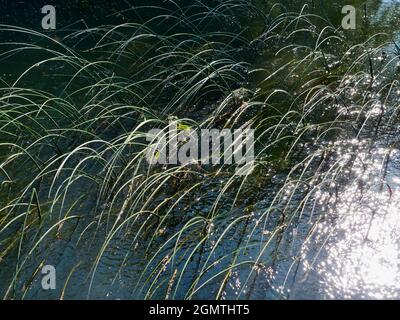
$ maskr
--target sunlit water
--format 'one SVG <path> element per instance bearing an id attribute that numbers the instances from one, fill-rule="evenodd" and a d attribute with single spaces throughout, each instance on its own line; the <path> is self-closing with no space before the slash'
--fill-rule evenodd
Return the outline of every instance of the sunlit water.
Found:
<path id="1" fill-rule="evenodd" d="M 286 225 L 281 235 L 272 237 L 271 243 L 265 250 L 258 245 L 249 246 L 247 256 L 239 258 L 239 262 L 245 258 L 258 259 L 264 265 L 253 269 L 251 275 L 247 270 L 242 273 L 240 269 L 234 270 L 221 298 L 300 299 L 400 298 L 400 147 L 393 143 L 397 133 L 395 127 L 390 135 L 380 137 L 374 144 L 364 143 L 363 139 L 335 142 L 336 158 L 340 161 L 349 161 L 356 149 L 357 155 L 347 169 L 350 180 L 338 183 L 335 190 L 320 190 L 316 192 L 312 204 L 306 207 L 299 218 Z M 71 271 L 71 266 L 81 263 L 79 271 L 71 276 L 71 284 L 65 294 L 65 298 L 118 298 L 125 299 L 143 297 L 143 291 L 139 284 L 140 274 L 147 265 L 139 258 L 144 255 L 144 244 L 128 231 L 119 238 L 114 239 L 105 253 L 93 278 L 88 277 L 98 252 L 102 237 L 99 229 L 99 236 L 80 239 L 76 236 L 43 246 L 42 250 L 50 249 L 48 261 L 55 264 L 64 282 Z M 279 216 L 258 220 L 270 205 L 272 190 L 265 190 L 265 199 L 254 208 L 253 216 L 246 229 L 254 232 L 246 240 L 249 244 L 261 242 L 261 247 L 279 224 Z M 235 250 L 244 225 L 238 225 L 222 243 L 217 251 L 212 254 L 215 259 Z M 26 298 L 59 298 L 60 294 L 40 291 L 40 282 L 36 278 Z M 198 272 L 195 255 L 187 266 L 187 272 L 181 280 L 182 291 L 190 286 L 193 279 L 192 274 Z M 211 189 L 208 196 L 186 214 L 207 211 L 217 196 Z M 219 287 L 219 283 L 207 285 L 192 297 L 205 299 L 215 297 Z M 219 230 L 211 234 L 209 245 L 204 248 L 203 255 L 211 254 L 212 245 L 216 243 L 219 234 L 229 223 L 221 223 Z M 377 19 L 393 6 L 397 8 L 398 2 L 388 0 L 381 3 L 376 15 Z M 33 261 L 26 272 L 27 277 L 32 274 L 39 261 Z M 224 269 L 224 261 L 212 267 L 213 273 Z M 187 261 L 177 259 L 175 267 L 183 267 Z M 156 243 L 162 244 L 165 239 L 161 230 Z M 171 233 L 178 231 L 181 227 L 178 220 Z M 381 108 L 377 106 L 371 109 L 372 116 Z M 11 269 L 2 269 L 3 274 L 12 273 Z M 196 244 L 197 239 L 194 237 L 187 242 Z M 166 298 L 155 293 L 151 298 Z M 242 215 L 240 211 L 233 213 L 233 217 Z M 86 205 L 89 209 L 94 203 L 89 201 Z M 183 298 L 184 294 L 177 293 L 176 297 Z M 92 230 L 88 229 L 86 234 L 91 234 Z"/>
<path id="2" fill-rule="evenodd" d="M 314 282 L 327 298 L 399 298 L 400 262 L 399 248 L 400 242 L 400 181 L 399 150 L 390 150 L 383 148 L 371 149 L 369 154 L 360 154 L 352 169 L 358 176 L 357 180 L 342 188 L 337 197 L 324 207 L 323 215 L 302 249 L 302 260 L 303 278 L 298 282 L 298 286 L 308 282 Z M 330 197 L 321 193 L 321 197 Z"/>

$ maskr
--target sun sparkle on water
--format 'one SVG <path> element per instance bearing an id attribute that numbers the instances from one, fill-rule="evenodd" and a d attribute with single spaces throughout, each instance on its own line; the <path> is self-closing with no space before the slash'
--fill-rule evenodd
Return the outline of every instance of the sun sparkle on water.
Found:
<path id="1" fill-rule="evenodd" d="M 383 148 L 378 148 L 371 154 L 360 154 L 357 161 L 353 165 L 352 173 L 358 177 L 339 192 L 336 205 L 330 205 L 326 212 L 323 220 L 318 225 L 311 240 L 305 245 L 302 253 L 305 271 L 313 271 L 317 273 L 320 285 L 330 298 L 378 298 L 400 298 L 400 259 L 399 255 L 400 233 L 400 169 L 390 160 L 399 157 L 399 153 Z M 386 166 L 385 157 L 390 151 L 390 158 Z M 321 193 L 319 197 L 327 196 Z M 314 250 L 319 246 L 319 250 Z"/>

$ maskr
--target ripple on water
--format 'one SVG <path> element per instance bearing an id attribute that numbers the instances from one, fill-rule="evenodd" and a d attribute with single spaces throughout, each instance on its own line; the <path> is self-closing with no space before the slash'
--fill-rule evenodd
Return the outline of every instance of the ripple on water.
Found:
<path id="1" fill-rule="evenodd" d="M 355 162 L 353 171 L 357 173 L 358 177 L 342 189 L 334 205 L 329 206 L 321 220 L 317 225 L 311 238 L 303 246 L 302 255 L 303 282 L 297 284 L 316 292 L 321 291 L 326 298 L 372 298 L 400 298 L 400 259 L 399 255 L 400 233 L 400 169 L 398 162 L 400 154 L 398 150 L 391 151 L 385 148 L 377 148 L 368 153 L 360 154 Z"/>

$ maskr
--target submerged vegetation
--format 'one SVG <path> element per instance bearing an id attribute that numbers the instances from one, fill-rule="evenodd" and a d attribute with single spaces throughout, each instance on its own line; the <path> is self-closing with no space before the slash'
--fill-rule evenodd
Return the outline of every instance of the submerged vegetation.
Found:
<path id="1" fill-rule="evenodd" d="M 362 245 L 374 246 L 371 233 L 385 203 L 397 202 L 397 193 L 389 178 L 390 163 L 399 148 L 397 132 L 400 113 L 398 98 L 400 93 L 399 72 L 400 44 L 386 22 L 388 12 L 360 17 L 357 31 L 344 31 L 339 22 L 322 13 L 319 1 L 287 6 L 270 1 L 244 0 L 194 1 L 131 1 L 131 6 L 109 15 L 110 23 L 70 31 L 42 32 L 10 25 L 0 25 L 0 54 L 2 73 L 0 87 L 0 295 L 5 298 L 49 297 L 53 298 L 212 299 L 290 298 L 293 284 L 306 283 L 308 276 L 314 274 L 325 245 L 340 232 L 340 222 L 354 212 L 365 212 L 355 208 L 373 195 L 377 200 L 366 205 L 372 214 L 363 225 Z M 182 128 L 252 128 L 256 130 L 254 171 L 249 176 L 237 176 L 232 165 L 149 165 L 145 156 L 151 146 L 147 133 L 153 128 L 166 128 L 171 122 Z M 361 297 L 366 293 L 361 283 L 347 285 L 335 291 L 320 285 L 314 297 Z M 40 288 L 40 269 L 48 263 L 57 267 L 57 290 L 44 292 Z M 382 283 L 379 288 L 395 297 L 391 283 Z M 378 11 L 377 0 L 367 8 Z M 303 289 L 297 289 L 296 297 L 301 297 Z"/>

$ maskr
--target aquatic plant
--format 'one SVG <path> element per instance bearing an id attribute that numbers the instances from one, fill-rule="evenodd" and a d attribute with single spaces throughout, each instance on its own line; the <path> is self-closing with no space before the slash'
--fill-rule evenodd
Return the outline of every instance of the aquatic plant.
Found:
<path id="1" fill-rule="evenodd" d="M 377 136 L 388 135 L 398 120 L 398 47 L 387 29 L 373 36 L 359 35 L 355 39 L 305 5 L 296 12 L 279 5 L 260 4 L 254 0 L 171 2 L 154 5 L 133 6 L 115 14 L 129 21 L 116 25 L 106 25 L 74 31 L 60 37 L 10 25 L 0 25 L 0 57 L 2 64 L 20 60 L 10 77 L 1 79 L 0 118 L 0 277 L 9 281 L 0 285 L 0 293 L 5 298 L 31 297 L 39 286 L 37 274 L 45 263 L 59 265 L 63 287 L 53 298 L 77 297 L 68 291 L 73 286 L 84 289 L 78 294 L 90 297 L 186 299 L 199 298 L 212 299 L 261 297 L 256 292 L 272 290 L 277 297 L 287 297 L 286 284 L 295 279 L 302 259 L 302 242 L 313 237 L 316 223 L 327 218 L 327 212 L 336 206 L 343 184 L 356 179 L 360 194 L 367 186 L 360 173 L 351 172 L 358 160 L 365 162 L 360 153 L 372 148 L 371 130 Z M 146 154 L 152 144 L 147 137 L 150 129 L 167 127 L 170 123 L 193 128 L 254 128 L 256 132 L 255 170 L 246 176 L 236 176 L 233 165 L 148 165 Z M 294 250 L 283 279 L 276 286 L 277 266 L 281 251 Z M 108 269 L 109 261 L 114 266 L 113 278 L 103 282 L 97 279 Z M 295 226 L 305 218 L 308 228 L 299 231 Z"/>

